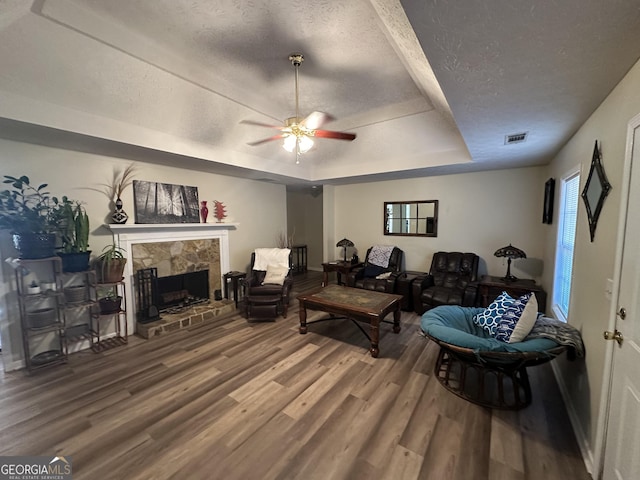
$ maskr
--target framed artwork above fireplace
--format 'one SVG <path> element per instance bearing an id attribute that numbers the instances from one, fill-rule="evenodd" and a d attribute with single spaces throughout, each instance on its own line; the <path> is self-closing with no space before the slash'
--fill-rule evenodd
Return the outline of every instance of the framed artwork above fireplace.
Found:
<path id="1" fill-rule="evenodd" d="M 198 187 L 133 180 L 135 211 L 136 224 L 159 224 L 182 223 L 200 223 L 198 192 Z"/>

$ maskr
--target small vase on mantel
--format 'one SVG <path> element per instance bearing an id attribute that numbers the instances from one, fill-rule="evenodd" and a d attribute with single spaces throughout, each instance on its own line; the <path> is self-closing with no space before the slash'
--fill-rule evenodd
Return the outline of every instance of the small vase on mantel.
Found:
<path id="1" fill-rule="evenodd" d="M 207 201 L 202 200 L 201 203 L 200 213 L 201 215 L 202 223 L 206 223 L 207 218 L 208 216 L 208 212 Z"/>
<path id="2" fill-rule="evenodd" d="M 115 202 L 115 210 L 112 215 L 113 223 L 118 224 L 124 224 L 128 221 L 128 216 L 122 208 L 123 204 L 122 200 L 118 197 Z"/>

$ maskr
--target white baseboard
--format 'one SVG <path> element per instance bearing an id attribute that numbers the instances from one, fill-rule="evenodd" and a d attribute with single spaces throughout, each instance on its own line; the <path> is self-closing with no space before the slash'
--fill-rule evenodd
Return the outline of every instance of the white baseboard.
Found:
<path id="1" fill-rule="evenodd" d="M 551 366 L 558 386 L 578 444 L 587 472 L 593 477 L 594 456 L 588 440 L 584 432 L 578 419 L 578 416 L 567 390 L 566 385 L 563 380 L 555 361 L 551 361 Z"/>
<path id="2" fill-rule="evenodd" d="M 22 360 L 18 360 L 8 363 L 4 363 L 4 370 L 5 372 L 9 372 L 25 368 L 26 366 L 25 361 L 21 359 Z"/>

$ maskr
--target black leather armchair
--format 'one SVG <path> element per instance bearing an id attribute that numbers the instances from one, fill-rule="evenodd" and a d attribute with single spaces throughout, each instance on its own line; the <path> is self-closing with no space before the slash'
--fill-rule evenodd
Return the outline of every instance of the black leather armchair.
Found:
<path id="1" fill-rule="evenodd" d="M 293 284 L 291 269 L 291 254 L 289 257 L 289 270 L 286 275 L 282 285 L 275 283 L 263 283 L 268 272 L 264 270 L 254 270 L 255 260 L 255 251 L 251 256 L 251 265 L 250 270 L 243 284 L 244 291 L 245 311 L 247 320 L 252 317 L 269 318 L 275 319 L 279 314 L 286 318 L 290 299 L 290 295 Z"/>
<path id="2" fill-rule="evenodd" d="M 477 277 L 479 258 L 475 253 L 447 252 L 436 252 L 433 257 L 429 274 L 419 276 L 412 284 L 414 307 L 414 311 L 420 315 L 430 309 L 440 305 L 450 305 L 475 306 L 477 290 Z"/>
<path id="3" fill-rule="evenodd" d="M 387 267 L 380 267 L 369 262 L 369 256 L 373 247 L 370 247 L 367 252 L 363 266 L 355 268 L 347 275 L 346 285 L 350 287 L 366 289 L 387 293 L 394 293 L 397 279 L 401 272 L 404 253 L 399 248 L 394 247 L 389 258 L 389 262 Z M 390 274 L 385 278 L 379 279 L 375 277 L 388 273 Z"/>

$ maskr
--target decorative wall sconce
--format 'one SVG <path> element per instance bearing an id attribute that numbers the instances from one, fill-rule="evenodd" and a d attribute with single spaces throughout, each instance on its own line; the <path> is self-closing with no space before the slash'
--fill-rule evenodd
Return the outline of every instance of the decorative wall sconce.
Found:
<path id="1" fill-rule="evenodd" d="M 601 156 L 597 140 L 596 140 L 590 169 L 588 177 L 581 195 L 585 204 L 588 218 L 591 243 L 594 241 L 596 226 L 606 197 L 612 188 L 606 177 L 601 160 Z"/>

